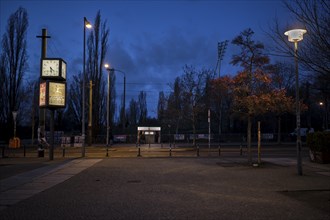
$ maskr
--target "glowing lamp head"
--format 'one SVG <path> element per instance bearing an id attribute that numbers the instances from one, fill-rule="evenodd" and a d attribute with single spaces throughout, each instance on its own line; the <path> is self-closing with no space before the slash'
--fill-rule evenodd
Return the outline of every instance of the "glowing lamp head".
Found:
<path id="1" fill-rule="evenodd" d="M 86 17 L 84 17 L 84 23 L 85 27 L 89 29 L 93 27 L 92 26 L 90 22 L 88 21 Z"/>
<path id="2" fill-rule="evenodd" d="M 288 41 L 291 42 L 298 42 L 302 40 L 303 40 L 303 33 L 304 35 L 307 31 L 304 29 L 295 29 L 287 31 L 284 33 L 287 37 L 288 35 Z"/>
<path id="3" fill-rule="evenodd" d="M 90 29 L 91 28 L 92 28 L 91 22 L 90 24 L 87 20 L 87 23 L 85 24 L 86 28 Z"/>
<path id="4" fill-rule="evenodd" d="M 110 67 L 109 64 L 105 64 L 104 67 L 107 69 Z"/>

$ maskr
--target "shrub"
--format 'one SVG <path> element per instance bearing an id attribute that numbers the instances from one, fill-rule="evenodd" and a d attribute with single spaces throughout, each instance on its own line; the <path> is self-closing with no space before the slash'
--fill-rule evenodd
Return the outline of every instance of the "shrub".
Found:
<path id="1" fill-rule="evenodd" d="M 320 152 L 330 152 L 330 132 L 328 131 L 326 132 L 321 132 L 309 133 L 307 136 L 307 146 L 311 149 L 309 150 Z"/>

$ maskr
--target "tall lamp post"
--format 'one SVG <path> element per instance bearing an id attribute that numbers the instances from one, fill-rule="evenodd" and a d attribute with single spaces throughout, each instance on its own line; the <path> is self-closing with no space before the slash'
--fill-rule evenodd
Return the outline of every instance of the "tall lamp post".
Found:
<path id="1" fill-rule="evenodd" d="M 124 98 L 123 102 L 124 116 L 123 121 L 125 121 L 125 113 L 126 89 L 126 76 L 125 72 L 122 71 L 117 69 L 112 68 L 111 69 L 109 64 L 105 64 L 104 66 L 108 72 L 108 83 L 107 100 L 107 132 L 106 143 L 107 147 L 109 144 L 109 140 L 110 122 L 109 123 L 110 116 L 110 108 L 109 110 L 110 104 L 110 72 L 112 71 L 116 71 L 121 72 L 124 76 Z"/>
<path id="2" fill-rule="evenodd" d="M 109 120 L 110 118 L 110 75 L 111 69 L 109 65 L 107 64 L 104 65 L 107 71 L 108 71 L 107 84 L 108 82 L 107 95 L 107 127 L 106 134 L 107 132 L 106 137 L 106 145 L 108 148 L 109 144 L 109 140 L 110 124 Z"/>
<path id="3" fill-rule="evenodd" d="M 86 53 L 85 54 L 86 47 L 86 28 L 92 28 L 92 26 L 90 22 L 84 16 L 84 20 L 83 39 L 83 76 L 82 95 L 82 140 L 82 157 L 85 157 L 85 80 L 86 76 L 85 71 L 85 65 Z"/>
<path id="4" fill-rule="evenodd" d="M 298 42 L 303 40 L 303 36 L 307 31 L 303 29 L 294 29 L 292 30 L 286 31 L 284 34 L 289 37 L 288 38 L 289 43 L 290 42 L 294 42 L 294 47 L 295 67 L 295 76 L 296 84 L 295 82 L 296 92 L 295 102 L 296 108 L 296 124 L 297 138 L 296 142 L 297 154 L 297 167 L 298 175 L 302 175 L 302 158 L 301 151 L 302 149 L 300 129 L 300 112 L 299 91 L 299 84 L 298 63 Z"/>
<path id="5" fill-rule="evenodd" d="M 226 40 L 222 42 L 218 42 L 218 60 L 216 68 L 217 69 L 219 65 L 219 69 L 218 76 L 220 80 L 220 76 L 221 62 L 223 59 L 228 42 L 228 40 Z M 219 98 L 219 116 L 218 114 L 219 122 L 219 129 L 218 127 L 219 135 L 218 139 L 219 143 L 219 151 L 220 149 L 221 132 L 222 124 L 222 98 Z M 218 89 L 220 90 L 219 92 L 221 95 L 221 87 Z M 221 80 L 220 82 L 220 87 L 221 85 Z"/>
<path id="6" fill-rule="evenodd" d="M 218 76 L 220 79 L 221 60 L 222 62 L 223 58 L 228 42 L 228 40 L 224 40 L 226 41 L 218 42 L 218 62 L 217 67 L 219 63 L 219 72 Z"/>

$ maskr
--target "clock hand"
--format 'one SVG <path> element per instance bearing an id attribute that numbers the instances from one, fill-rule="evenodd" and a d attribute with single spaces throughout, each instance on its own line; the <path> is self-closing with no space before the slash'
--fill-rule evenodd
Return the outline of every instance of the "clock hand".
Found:
<path id="1" fill-rule="evenodd" d="M 52 73 L 54 71 L 50 66 L 50 72 Z"/>

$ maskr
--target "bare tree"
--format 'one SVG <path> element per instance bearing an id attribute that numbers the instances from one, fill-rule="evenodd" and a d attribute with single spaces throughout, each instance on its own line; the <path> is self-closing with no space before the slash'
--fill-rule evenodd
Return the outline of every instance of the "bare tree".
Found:
<path id="1" fill-rule="evenodd" d="M 27 60 L 28 59 L 26 49 L 26 37 L 28 25 L 28 14 L 24 8 L 20 7 L 10 16 L 8 20 L 6 33 L 3 35 L 2 44 L 3 51 L 0 58 L 1 81 L 0 86 L 2 97 L 0 113 L 0 117 L 1 127 L 4 128 L 12 127 L 12 111 L 21 111 L 21 104 L 26 94 L 24 92 L 23 78 L 28 67 Z M 9 130 L 5 128 L 6 132 Z"/>
<path id="2" fill-rule="evenodd" d="M 206 85 L 210 75 L 213 74 L 213 71 L 205 70 L 196 71 L 192 66 L 184 66 L 184 74 L 181 81 L 182 92 L 183 110 L 184 114 L 183 117 L 190 121 L 193 129 L 193 145 L 197 144 L 196 143 L 196 124 L 198 116 L 202 111 L 206 112 L 205 105 L 203 98 L 205 98 L 204 94 Z"/>
<path id="3" fill-rule="evenodd" d="M 177 77 L 174 82 L 170 87 L 174 90 L 170 93 L 167 104 L 166 115 L 165 119 L 168 126 L 169 125 L 175 125 L 175 133 L 178 134 L 178 130 L 183 118 L 183 111 L 182 92 L 181 81 L 180 77 Z"/>
<path id="4" fill-rule="evenodd" d="M 128 113 L 128 118 L 127 116 L 130 125 L 132 126 L 136 126 L 138 122 L 139 115 L 140 115 L 139 111 L 139 107 L 137 102 L 132 98 L 129 104 Z"/>
<path id="5" fill-rule="evenodd" d="M 93 84 L 93 98 L 92 96 L 93 101 L 92 106 L 93 112 L 92 129 L 94 138 L 100 132 L 101 126 L 105 121 L 106 98 L 105 91 L 106 83 L 105 83 L 103 71 L 104 59 L 108 49 L 109 28 L 107 28 L 107 21 L 101 22 L 101 16 L 100 11 L 98 11 L 93 25 L 93 30 L 90 34 L 88 38 L 88 47 L 87 72 L 89 80 L 92 80 Z M 115 78 L 114 74 L 110 74 L 111 76 L 111 103 L 114 103 L 115 91 L 114 85 Z M 113 119 L 114 106 L 112 105 L 110 109 L 112 113 L 110 119 L 112 123 Z"/>
<path id="6" fill-rule="evenodd" d="M 140 91 L 138 98 L 139 114 L 140 112 L 139 117 L 139 124 L 144 124 L 147 120 L 147 107 L 146 96 L 146 92 L 142 91 Z"/>
<path id="7" fill-rule="evenodd" d="M 82 94 L 82 73 L 78 73 L 80 74 L 73 75 L 73 79 L 68 86 L 69 86 L 67 98 L 67 108 L 64 117 L 67 124 L 66 126 L 68 130 L 70 128 L 73 129 L 78 129 L 82 122 L 82 99 L 81 101 Z"/>
<path id="8" fill-rule="evenodd" d="M 157 116 L 160 123 L 163 124 L 164 116 L 165 118 L 165 113 L 167 106 L 167 100 L 163 91 L 162 91 L 158 93 L 160 94 L 159 95 L 157 109 Z"/>

